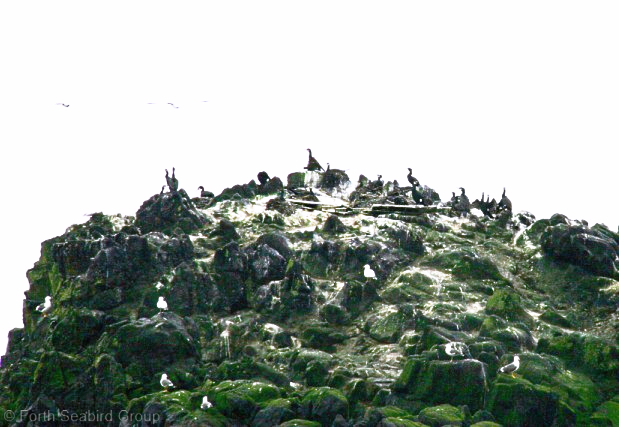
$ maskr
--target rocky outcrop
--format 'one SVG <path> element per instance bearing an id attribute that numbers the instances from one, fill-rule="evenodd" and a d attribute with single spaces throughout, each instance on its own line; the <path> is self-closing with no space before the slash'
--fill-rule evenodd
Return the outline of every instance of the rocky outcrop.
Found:
<path id="1" fill-rule="evenodd" d="M 285 188 L 277 177 L 230 188 L 205 203 L 190 200 L 182 190 L 153 196 L 142 204 L 135 218 L 94 213 L 86 223 L 72 226 L 62 235 L 42 243 L 40 259 L 28 273 L 30 287 L 23 302 L 24 328 L 12 330 L 0 371 L 0 425 L 66 425 L 60 416 L 79 418 L 81 413 L 111 414 L 110 426 L 149 425 L 188 426 L 390 426 L 603 425 L 616 420 L 619 390 L 616 305 L 619 295 L 615 269 L 619 236 L 602 226 L 571 221 L 562 215 L 537 221 L 528 213 L 452 218 L 438 208 L 419 212 L 409 190 L 390 182 L 361 180 L 350 198 L 335 207 L 332 198 L 345 194 L 346 176 L 332 169 L 290 174 Z M 518 355 L 521 363 L 514 375 L 498 371 Z M 35 308 L 49 295 L 53 308 L 44 314 Z M 164 390 L 159 381 L 164 373 L 175 385 Z M 384 212 L 367 209 L 374 203 L 391 204 Z M 10 415 L 19 413 L 28 420 L 10 422 Z M 160 297 L 167 301 L 168 309 L 156 307 Z M 363 274 L 368 263 L 376 277 Z M 319 202 L 298 202 L 310 196 Z M 86 419 L 73 425 L 90 425 Z"/>

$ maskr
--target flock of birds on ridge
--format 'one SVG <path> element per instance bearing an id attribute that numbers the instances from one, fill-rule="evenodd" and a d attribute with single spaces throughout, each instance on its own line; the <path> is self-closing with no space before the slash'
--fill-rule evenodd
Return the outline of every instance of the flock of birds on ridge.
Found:
<path id="1" fill-rule="evenodd" d="M 461 193 L 458 197 L 453 191 L 450 206 L 463 217 L 473 208 L 477 208 L 490 217 L 501 211 L 512 211 L 511 201 L 505 196 L 505 188 L 501 200 L 497 203 L 495 199 L 483 201 L 484 196 L 482 192 L 482 199 L 470 203 L 464 188 L 460 187 Z M 463 342 L 449 342 L 445 347 L 445 353 L 452 358 L 456 356 L 471 357 Z M 421 191 L 417 188 L 420 182 L 412 176 L 412 169 L 408 167 L 409 173 L 407 178 L 411 185 L 413 198 L 417 204 L 428 205 L 432 203 L 423 198 Z M 307 149 L 309 153 L 308 165 L 303 168 L 312 171 L 322 171 L 326 173 L 330 170 L 330 165 L 325 171 L 319 163 L 312 155 L 311 149 Z M 499 368 L 499 372 L 514 375 L 520 365 L 519 355 L 515 355 L 513 362 Z M 45 296 L 45 302 L 37 306 L 36 310 L 46 317 L 52 310 L 51 296 Z M 178 181 L 175 175 L 175 167 L 171 177 L 167 169 L 165 177 L 169 190 L 175 193 L 178 189 Z M 166 392 L 175 387 L 173 383 L 168 377 L 167 373 L 163 373 L 160 380 L 160 384 Z M 363 273 L 366 280 L 376 280 L 376 275 L 370 265 L 365 264 Z M 159 310 L 159 315 L 168 310 L 168 304 L 163 296 L 159 296 L 156 305 Z M 257 177 L 263 186 L 270 178 L 266 172 L 260 172 Z M 200 408 L 205 410 L 213 406 L 205 395 Z M 204 190 L 204 186 L 200 186 L 201 192 L 201 197 L 214 197 L 214 193 Z M 383 183 L 379 174 L 378 180 L 368 184 L 376 188 L 382 188 Z M 158 291 L 164 286 L 159 282 L 156 286 Z M 394 188 L 399 188 L 397 181 L 394 181 Z M 165 187 L 163 185 L 162 194 Z"/>

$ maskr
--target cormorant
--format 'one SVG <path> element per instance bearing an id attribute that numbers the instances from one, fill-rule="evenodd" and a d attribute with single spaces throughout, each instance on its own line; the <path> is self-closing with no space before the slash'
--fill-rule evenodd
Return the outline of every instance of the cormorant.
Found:
<path id="1" fill-rule="evenodd" d="M 468 212 L 470 212 L 470 202 L 468 197 L 465 193 L 465 188 L 461 187 L 460 186 L 461 194 L 458 198 L 458 203 L 456 206 L 456 210 L 462 214 L 466 217 Z"/>
<path id="2" fill-rule="evenodd" d="M 171 179 L 172 181 L 173 187 L 173 191 L 177 191 L 178 189 L 178 181 L 175 176 L 175 169 L 173 166 L 173 171 Z"/>
<path id="3" fill-rule="evenodd" d="M 418 190 L 416 185 L 412 185 L 411 192 L 412 190 L 412 196 L 416 204 L 423 204 L 423 194 L 422 192 Z"/>
<path id="4" fill-rule="evenodd" d="M 419 181 L 414 177 L 412 175 L 412 169 L 410 168 L 408 168 L 409 173 L 407 176 L 407 178 L 409 182 L 412 186 L 416 186 L 419 185 Z"/>
<path id="5" fill-rule="evenodd" d="M 207 197 L 211 198 L 215 196 L 214 195 L 212 192 L 205 190 L 203 186 L 200 186 L 197 188 L 201 190 L 200 197 L 204 198 Z"/>
<path id="6" fill-rule="evenodd" d="M 498 210 L 501 211 L 506 210 L 510 212 L 512 212 L 512 204 L 509 198 L 505 196 L 506 192 L 504 188 L 500 202 L 498 204 Z"/>
<path id="7" fill-rule="evenodd" d="M 261 185 L 264 186 L 270 179 L 269 175 L 264 171 L 258 173 L 257 177 Z"/>
<path id="8" fill-rule="evenodd" d="M 307 151 L 309 152 L 309 156 L 308 165 L 303 169 L 307 169 L 309 171 L 316 171 L 320 170 L 325 171 L 322 167 L 318 162 L 312 155 L 311 149 L 308 148 Z"/>

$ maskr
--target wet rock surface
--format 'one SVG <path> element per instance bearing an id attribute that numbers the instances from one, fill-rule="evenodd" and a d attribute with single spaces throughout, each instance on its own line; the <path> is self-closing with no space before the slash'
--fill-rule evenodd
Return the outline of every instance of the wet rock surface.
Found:
<path id="1" fill-rule="evenodd" d="M 532 214 L 504 212 L 480 217 L 437 210 L 416 211 L 410 207 L 435 208 L 440 201 L 428 187 L 415 187 L 426 192 L 426 204 L 415 202 L 411 188 L 361 177 L 355 190 L 349 193 L 346 173 L 331 169 L 289 174 L 286 189 L 278 178 L 259 175 L 260 184 L 252 182 L 227 189 L 219 195 L 190 200 L 182 189 L 155 195 L 143 203 L 135 217 L 94 213 L 86 223 L 70 227 L 64 234 L 42 243 L 40 259 L 28 273 L 30 287 L 23 302 L 24 328 L 12 330 L 0 371 L 0 425 L 64 425 L 60 417 L 90 412 L 113 415 L 109 425 L 133 425 L 119 415 L 141 420 L 140 425 L 285 426 L 570 426 L 611 425 L 619 419 L 619 362 L 616 265 L 619 236 L 602 225 L 591 226 L 559 215 L 536 221 Z M 54 423 L 7 421 L 10 413 L 22 413 L 31 420 L 46 414 Z M 373 203 L 404 206 L 379 213 L 371 210 Z M 52 309 L 44 314 L 35 308 L 51 295 Z M 513 362 L 519 355 L 519 367 L 513 374 L 499 369 Z M 166 390 L 159 383 L 164 372 L 175 385 Z M 296 203 L 310 196 L 319 201 L 310 204 Z M 160 296 L 167 302 L 167 309 L 156 306 Z M 375 274 L 366 278 L 366 263 Z M 73 425 L 93 425 L 78 420 Z"/>

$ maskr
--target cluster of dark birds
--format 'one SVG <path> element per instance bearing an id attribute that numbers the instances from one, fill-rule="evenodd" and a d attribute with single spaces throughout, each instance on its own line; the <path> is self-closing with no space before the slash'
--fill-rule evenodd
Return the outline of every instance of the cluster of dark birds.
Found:
<path id="1" fill-rule="evenodd" d="M 470 210 L 476 208 L 480 210 L 487 216 L 492 218 L 501 212 L 505 211 L 512 212 L 512 203 L 506 195 L 505 187 L 500 200 L 498 203 L 494 197 L 491 201 L 489 194 L 485 200 L 486 195 L 482 192 L 482 198 L 471 203 L 463 187 L 460 186 L 461 194 L 457 195 L 453 191 L 451 200 L 447 204 L 456 213 L 460 216 L 467 216 L 470 212 Z M 411 185 L 410 189 L 412 198 L 417 205 L 429 206 L 436 202 L 440 202 L 440 198 L 436 192 L 430 188 L 421 186 L 419 180 L 412 175 L 412 168 L 408 168 L 407 180 Z M 378 179 L 374 181 L 367 180 L 364 176 L 360 177 L 359 185 L 370 191 L 383 189 L 384 183 L 382 179 L 382 175 L 378 175 Z M 323 171 L 327 173 L 330 169 L 329 165 L 326 172 L 315 157 L 312 154 L 312 150 L 308 148 L 309 155 L 308 164 L 303 168 L 312 171 Z M 400 188 L 398 182 L 394 180 L 393 184 L 393 188 L 390 194 L 394 195 L 402 192 L 406 192 L 407 188 Z"/>

